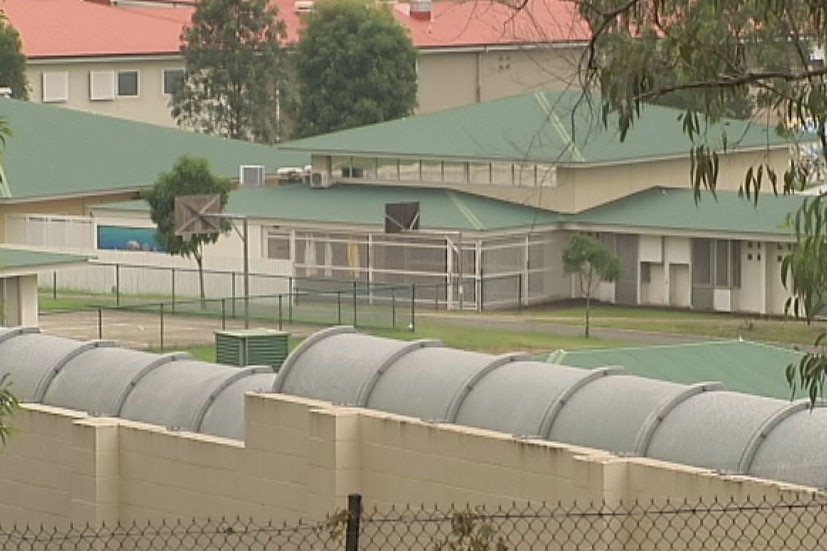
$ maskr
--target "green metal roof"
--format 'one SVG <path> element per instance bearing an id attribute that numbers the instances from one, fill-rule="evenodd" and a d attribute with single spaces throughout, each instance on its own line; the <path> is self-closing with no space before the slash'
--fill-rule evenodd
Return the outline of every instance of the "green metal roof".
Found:
<path id="1" fill-rule="evenodd" d="M 256 144 L 78 111 L 70 109 L 10 99 L 1 99 L 0 115 L 8 119 L 13 133 L 7 144 L 3 160 L 10 188 L 10 198 L 0 190 L 0 200 L 86 194 L 107 191 L 131 190 L 152 185 L 160 173 L 169 171 L 178 157 L 184 153 L 208 158 L 213 171 L 222 176 L 237 178 L 241 164 L 264 165 L 267 173 L 274 173 L 279 166 L 305 166 L 309 161 L 308 154 L 281 151 L 271 146 Z"/>
<path id="2" fill-rule="evenodd" d="M 610 366 L 621 366 L 630 374 L 648 378 L 686 384 L 705 382 L 722 382 L 728 390 L 783 399 L 790 399 L 790 391 L 785 378 L 785 367 L 791 363 L 798 363 L 803 354 L 799 351 L 761 343 L 737 340 L 724 340 L 707 342 L 656 346 L 568 351 L 559 351 L 549 356 L 548 362 L 574 367 L 591 368 Z M 804 393 L 798 391 L 796 398 L 804 398 Z"/>
<path id="3" fill-rule="evenodd" d="M 643 228 L 671 230 L 704 231 L 792 236 L 792 230 L 784 226 L 786 215 L 798 209 L 806 198 L 801 195 L 775 196 L 771 193 L 762 194 L 756 206 L 751 200 L 738 196 L 737 192 L 718 191 L 716 197 L 706 191 L 699 202 L 695 204 L 692 190 L 655 187 L 567 217 L 568 222 L 607 226 L 623 226 L 631 228 Z"/>
<path id="4" fill-rule="evenodd" d="M 7 271 L 26 269 L 37 269 L 46 266 L 87 262 L 89 257 L 77 255 L 43 252 L 18 249 L 0 248 L 0 273 Z"/>
<path id="5" fill-rule="evenodd" d="M 232 192 L 225 212 L 256 218 L 355 224 L 384 224 L 385 203 L 416 201 L 420 203 L 420 223 L 422 229 L 433 228 L 455 230 L 490 230 L 558 223 L 560 214 L 539 209 L 450 190 L 429 188 L 338 184 L 326 189 L 314 189 L 302 183 L 256 188 L 242 188 Z M 95 208 L 123 210 L 148 210 L 148 205 L 142 200 L 101 205 Z"/>
<path id="6" fill-rule="evenodd" d="M 522 160 L 534 162 L 566 164 L 607 163 L 688 155 L 691 143 L 683 133 L 677 110 L 655 106 L 646 107 L 624 141 L 620 141 L 615 120 L 609 120 L 608 129 L 602 127 L 597 102 L 588 103 L 579 91 L 540 91 L 328 134 L 282 144 L 283 149 L 329 154 L 399 157 Z M 778 136 L 774 128 L 752 122 L 726 120 L 706 132 L 718 140 L 725 129 L 730 150 L 779 146 L 789 142 Z"/>

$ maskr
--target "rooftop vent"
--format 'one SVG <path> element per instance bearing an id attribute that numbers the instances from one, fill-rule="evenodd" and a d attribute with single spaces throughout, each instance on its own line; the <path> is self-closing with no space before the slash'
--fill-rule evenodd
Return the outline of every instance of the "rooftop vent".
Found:
<path id="1" fill-rule="evenodd" d="M 432 5 L 432 0 L 410 0 L 410 14 L 413 19 L 424 20 L 428 21 L 431 19 Z"/>
<path id="2" fill-rule="evenodd" d="M 294 11 L 298 13 L 305 13 L 313 11 L 314 5 L 314 0 L 298 0 L 294 2 Z"/>

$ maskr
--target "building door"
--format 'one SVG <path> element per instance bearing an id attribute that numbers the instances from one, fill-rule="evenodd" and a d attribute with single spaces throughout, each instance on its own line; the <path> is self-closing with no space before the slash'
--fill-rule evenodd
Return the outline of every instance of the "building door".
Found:
<path id="1" fill-rule="evenodd" d="M 689 264 L 669 264 L 669 305 L 675 307 L 690 307 L 690 294 L 691 290 Z"/>
<path id="2" fill-rule="evenodd" d="M 615 253 L 620 258 L 621 266 L 621 272 L 615 286 L 615 302 L 618 304 L 638 304 L 638 236 L 627 234 L 615 234 Z"/>

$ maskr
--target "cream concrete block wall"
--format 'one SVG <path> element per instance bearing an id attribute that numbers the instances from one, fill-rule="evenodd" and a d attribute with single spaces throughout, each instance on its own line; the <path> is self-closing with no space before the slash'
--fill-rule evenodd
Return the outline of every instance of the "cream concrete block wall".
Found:
<path id="1" fill-rule="evenodd" d="M 72 452 L 75 441 L 73 422 L 85 416 L 81 413 L 38 405 L 27 405 L 15 413 L 12 421 L 16 431 L 8 441 L 5 449 L 0 450 L 0 526 L 30 523 L 42 523 L 46 525 L 64 526 L 71 520 L 73 481 L 73 475 L 77 472 L 76 457 Z"/>
<path id="2" fill-rule="evenodd" d="M 0 456 L 0 525 L 31 523 L 57 527 L 72 523 L 144 522 L 197 517 L 241 517 L 263 522 L 295 522 L 300 518 L 317 521 L 345 506 L 349 493 L 362 493 L 365 506 L 474 504 L 488 507 L 535 502 L 603 505 L 610 509 L 630 500 L 663 503 L 667 499 L 721 499 L 769 496 L 788 499 L 813 494 L 816 490 L 744 477 L 722 476 L 711 471 L 640 458 L 618 457 L 606 452 L 465 427 L 438 423 L 276 394 L 249 394 L 246 399 L 246 438 L 245 442 L 191 433 L 169 431 L 162 427 L 117 419 L 87 417 L 83 414 L 39 405 L 25 404 L 13 420 L 19 429 Z"/>
<path id="3" fill-rule="evenodd" d="M 424 422 L 404 417 L 371 413 L 361 418 L 362 454 L 362 492 L 370 504 L 387 505 L 397 503 L 449 505 L 453 503 L 484 503 L 492 506 L 531 501 L 550 501 L 601 500 L 604 492 L 600 458 L 606 457 L 607 453 L 542 441 L 518 439 L 501 433 L 459 426 Z"/>
<path id="4" fill-rule="evenodd" d="M 72 425 L 71 457 L 72 463 L 70 520 L 77 525 L 88 523 L 98 526 L 104 523 L 111 525 L 119 520 L 119 439 L 118 420 L 110 418 L 90 418 L 77 421 Z"/>

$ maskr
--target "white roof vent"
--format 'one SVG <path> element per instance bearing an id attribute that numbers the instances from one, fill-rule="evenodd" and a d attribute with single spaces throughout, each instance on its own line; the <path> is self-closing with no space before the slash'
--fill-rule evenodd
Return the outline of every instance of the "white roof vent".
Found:
<path id="1" fill-rule="evenodd" d="M 264 166 L 260 165 L 241 165 L 239 171 L 239 185 L 247 187 L 259 187 L 264 185 L 265 177 Z"/>
<path id="2" fill-rule="evenodd" d="M 294 3 L 294 11 L 300 13 L 313 11 L 314 4 L 314 0 L 296 0 Z"/>

